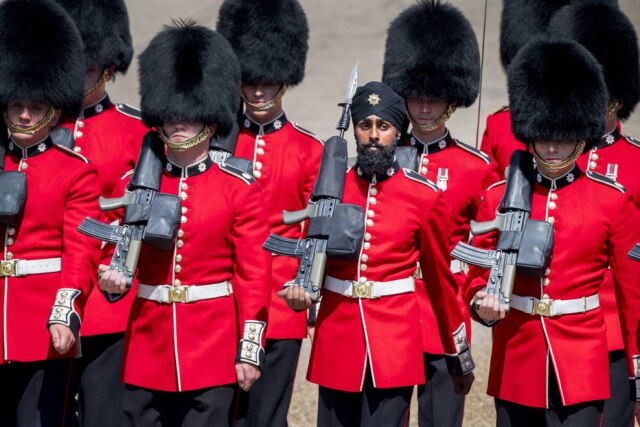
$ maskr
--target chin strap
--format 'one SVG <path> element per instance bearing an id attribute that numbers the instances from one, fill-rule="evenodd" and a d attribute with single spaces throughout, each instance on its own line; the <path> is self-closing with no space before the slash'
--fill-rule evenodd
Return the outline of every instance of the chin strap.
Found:
<path id="1" fill-rule="evenodd" d="M 413 127 L 421 132 L 429 132 L 439 128 L 448 120 L 456 109 L 456 106 L 452 104 L 448 104 L 447 108 L 443 114 L 437 119 L 434 122 L 424 125 L 419 124 L 413 120 L 413 119 L 408 113 L 407 115 Z"/>
<path id="2" fill-rule="evenodd" d="M 553 171 L 563 169 L 575 162 L 584 150 L 586 144 L 585 141 L 580 141 L 577 145 L 574 151 L 568 158 L 563 161 L 559 163 L 548 163 L 543 160 L 537 153 L 535 149 L 531 145 L 531 151 L 534 158 L 537 164 L 545 169 Z"/>
<path id="3" fill-rule="evenodd" d="M 186 150 L 199 144 L 206 140 L 208 138 L 210 130 L 209 126 L 207 125 L 195 136 L 185 141 L 180 142 L 176 142 L 169 139 L 166 135 L 163 127 L 160 127 L 157 132 L 160 138 L 165 145 L 169 148 L 180 151 Z"/>
<path id="4" fill-rule="evenodd" d="M 7 126 L 8 130 L 12 133 L 19 134 L 25 134 L 32 135 L 36 133 L 48 125 L 54 118 L 56 113 L 54 108 L 50 107 L 45 117 L 33 126 L 29 127 L 21 127 L 17 126 L 10 120 L 6 110 L 3 114 L 4 121 Z"/>
<path id="5" fill-rule="evenodd" d="M 248 109 L 255 111 L 266 111 L 274 107 L 277 101 L 278 101 L 283 97 L 288 87 L 285 83 L 280 89 L 276 95 L 270 100 L 266 102 L 262 103 L 252 103 L 248 101 L 241 89 L 241 96 Z"/>

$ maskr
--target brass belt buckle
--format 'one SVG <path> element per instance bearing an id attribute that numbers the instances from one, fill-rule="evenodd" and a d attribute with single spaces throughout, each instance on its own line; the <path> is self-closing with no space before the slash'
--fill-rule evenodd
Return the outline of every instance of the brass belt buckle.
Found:
<path id="1" fill-rule="evenodd" d="M 354 281 L 352 283 L 352 297 L 357 298 L 372 298 L 372 287 L 373 283 L 369 281 L 363 283 Z"/>
<path id="2" fill-rule="evenodd" d="M 11 276 L 15 276 L 16 274 L 16 261 L 18 260 L 3 260 L 1 261 L 0 262 L 0 275 L 3 277 Z"/>
<path id="3" fill-rule="evenodd" d="M 552 300 L 534 300 L 533 303 L 533 311 L 532 309 L 534 315 L 549 316 L 551 315 Z"/>
<path id="4" fill-rule="evenodd" d="M 186 303 L 188 302 L 187 295 L 187 286 L 171 286 L 168 290 L 169 301 L 167 302 L 172 303 L 177 302 Z"/>

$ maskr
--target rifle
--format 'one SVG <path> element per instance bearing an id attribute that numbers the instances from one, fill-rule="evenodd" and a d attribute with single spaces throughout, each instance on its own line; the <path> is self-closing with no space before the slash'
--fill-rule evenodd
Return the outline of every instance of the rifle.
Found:
<path id="1" fill-rule="evenodd" d="M 351 101 L 357 87 L 358 75 L 358 64 L 351 71 L 344 102 L 339 104 L 343 108 L 340 120 L 336 128 L 340 131 L 340 135 L 329 138 L 324 145 L 320 169 L 309 204 L 305 209 L 294 212 L 283 211 L 283 222 L 288 225 L 310 219 L 306 239 L 290 239 L 271 234 L 263 246 L 267 250 L 276 254 L 302 258 L 295 278 L 284 286 L 302 285 L 315 303 L 319 299 L 328 254 L 333 257 L 350 259 L 359 255 L 363 232 L 364 216 L 361 206 L 341 204 L 347 167 L 347 146 L 343 136 L 349 126 Z"/>
<path id="2" fill-rule="evenodd" d="M 553 225 L 547 222 L 529 219 L 533 192 L 534 173 L 532 155 L 524 151 L 516 150 L 510 160 L 509 173 L 504 194 L 494 220 L 479 223 L 471 221 L 471 233 L 475 236 L 493 231 L 501 231 L 495 250 L 485 250 L 460 242 L 456 246 L 451 253 L 452 257 L 467 263 L 491 270 L 485 292 L 496 296 L 507 314 L 517 270 L 536 277 L 543 277 L 550 262 L 553 248 Z"/>
<path id="3" fill-rule="evenodd" d="M 629 258 L 630 258 L 636 261 L 640 261 L 640 243 L 639 243 L 635 245 L 628 254 Z"/>
<path id="4" fill-rule="evenodd" d="M 100 196 L 99 204 L 102 211 L 107 211 L 125 207 L 125 216 L 122 225 L 108 225 L 87 216 L 77 229 L 84 234 L 103 241 L 116 244 L 109 268 L 124 273 L 127 285 L 131 287 L 143 242 L 152 246 L 167 250 L 172 249 L 180 222 L 181 208 L 181 201 L 179 197 L 159 192 L 160 183 L 162 178 L 164 153 L 162 142 L 154 131 L 150 131 L 144 137 L 136 168 L 124 197 L 108 199 Z"/>

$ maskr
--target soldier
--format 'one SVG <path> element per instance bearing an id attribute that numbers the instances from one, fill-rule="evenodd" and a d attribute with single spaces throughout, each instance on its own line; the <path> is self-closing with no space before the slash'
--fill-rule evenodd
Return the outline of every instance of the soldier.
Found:
<path id="1" fill-rule="evenodd" d="M 287 119 L 282 106 L 282 99 L 287 89 L 301 83 L 304 76 L 306 56 L 308 48 L 308 27 L 305 13 L 297 0 L 276 0 L 256 1 L 226 0 L 221 7 L 217 28 L 231 43 L 238 56 L 242 72 L 242 95 L 246 113 L 241 121 L 235 156 L 253 161 L 253 175 L 264 189 L 271 232 L 281 236 L 296 239 L 305 236 L 305 223 L 283 224 L 282 210 L 297 211 L 306 207 L 317 176 L 323 149 L 322 141 L 309 132 Z M 262 377 L 247 396 L 241 392 L 237 425 L 258 426 L 262 425 L 287 426 L 287 417 L 302 340 L 307 334 L 307 312 L 293 312 L 276 294 L 288 282 L 295 278 L 299 263 L 295 258 L 273 255 L 271 283 L 272 295 L 268 323 L 265 362 Z"/>
<path id="2" fill-rule="evenodd" d="M 356 90 L 351 110 L 357 144 L 357 163 L 346 175 L 343 202 L 362 206 L 367 218 L 362 249 L 357 261 L 332 260 L 328 262 L 307 379 L 320 386 L 318 409 L 318 425 L 367 426 L 403 426 L 407 424 L 410 399 L 414 385 L 425 383 L 425 378 L 418 303 L 414 292 L 415 284 L 412 276 L 419 260 L 425 276 L 431 278 L 426 288 L 438 318 L 440 335 L 447 357 L 447 364 L 457 393 L 468 393 L 473 379 L 473 366 L 462 316 L 455 295 L 455 279 L 450 271 L 448 220 L 449 210 L 442 193 L 435 185 L 415 171 L 400 168 L 394 155 L 405 113 L 404 100 L 383 83 L 371 82 Z M 300 309 L 312 304 L 300 287 L 294 286 L 280 293 L 294 309 Z M 397 221 L 400 211 L 403 221 Z"/>
<path id="3" fill-rule="evenodd" d="M 143 122 L 153 129 L 144 137 L 167 147 L 164 170 L 159 188 L 161 193 L 179 195 L 182 203 L 177 239 L 169 251 L 143 245 L 138 266 L 138 288 L 125 338 L 123 377 L 125 384 L 123 425 L 137 426 L 160 425 L 229 425 L 232 421 L 232 401 L 236 391 L 236 382 L 246 391 L 259 376 L 264 356 L 263 345 L 270 291 L 263 279 L 270 274 L 270 255 L 261 248 L 269 233 L 261 188 L 250 176 L 223 163 L 214 163 L 208 155 L 209 142 L 214 135 L 227 136 L 235 121 L 240 89 L 240 69 L 232 48 L 222 36 L 191 21 L 175 22 L 156 35 L 141 55 L 139 68 L 142 114 Z M 126 289 L 123 273 L 102 266 L 101 289 L 111 293 L 122 293 Z"/>
<path id="4" fill-rule="evenodd" d="M 581 6 L 567 6 L 558 11 L 549 24 L 548 33 L 576 40 L 589 50 L 602 66 L 609 99 L 605 117 L 604 135 L 592 149 L 584 153 L 578 160 L 578 165 L 584 170 L 593 171 L 609 177 L 625 186 L 636 205 L 640 207 L 640 177 L 637 173 L 637 166 L 640 162 L 640 143 L 632 138 L 623 136 L 617 123 L 628 118 L 640 99 L 640 73 L 638 43 L 635 30 L 627 17 L 617 8 L 604 4 L 589 4 Z M 601 287 L 600 297 L 606 325 L 612 398 L 604 404 L 603 426 L 634 426 L 634 409 L 627 392 L 628 379 L 624 354 L 624 346 L 612 278 L 611 270 L 608 270 Z"/>
<path id="5" fill-rule="evenodd" d="M 610 394 L 606 331 L 599 296 L 602 280 L 611 264 L 614 285 L 619 298 L 619 311 L 631 375 L 636 387 L 640 382 L 640 352 L 637 341 L 640 297 L 640 272 L 636 263 L 627 257 L 627 252 L 640 239 L 639 213 L 620 185 L 600 174 L 582 170 L 576 163 L 577 156 L 601 139 L 606 98 L 606 88 L 599 64 L 585 48 L 571 40 L 541 40 L 531 41 L 516 55 L 509 69 L 509 98 L 514 135 L 529 145 L 537 166 L 531 204 L 531 218 L 551 222 L 554 228 L 554 244 L 551 263 L 542 278 L 516 274 L 508 316 L 493 295 L 487 296 L 483 289 L 487 283 L 487 271 L 472 267 L 469 274 L 468 301 L 481 304 L 476 312 L 482 321 L 495 323 L 488 393 L 495 398 L 498 426 L 554 426 L 565 425 L 600 426 L 603 402 Z M 493 219 L 505 187 L 500 183 L 487 191 L 477 217 L 478 222 Z M 479 247 L 495 248 L 495 232 L 473 238 Z"/>
<path id="6" fill-rule="evenodd" d="M 451 249 L 460 241 L 469 238 L 469 221 L 475 218 L 483 190 L 498 180 L 494 165 L 486 154 L 453 138 L 445 123 L 456 108 L 470 106 L 477 97 L 479 89 L 480 65 L 478 44 L 471 25 L 457 8 L 432 0 L 427 0 L 409 8 L 393 21 L 388 31 L 382 81 L 404 98 L 412 130 L 405 144 L 416 147 L 420 156 L 418 172 L 444 190 L 444 198 L 452 208 Z M 426 384 L 418 387 L 419 415 L 420 426 L 461 426 L 464 412 L 464 395 L 454 393 L 433 308 L 423 286 L 416 286 L 416 293 L 420 307 L 425 369 L 427 375 Z M 459 304 L 464 315 L 467 334 L 471 333 L 469 311 L 462 298 L 466 275 L 460 262 L 452 259 L 451 270 L 456 279 Z M 407 49 L 414 53 L 407 56 Z"/>
<path id="7" fill-rule="evenodd" d="M 80 354 L 78 342 L 83 310 L 97 266 L 100 243 L 78 233 L 76 229 L 86 215 L 98 217 L 97 203 L 99 192 L 96 169 L 82 156 L 54 143 L 71 137 L 68 131 L 51 131 L 62 114 L 76 114 L 80 109 L 83 95 L 82 80 L 84 69 L 81 38 L 72 20 L 60 6 L 50 2 L 9 0 L 0 4 L 0 51 L 6 52 L 0 64 L 0 104 L 9 134 L 2 132 L 0 177 L 3 249 L 0 273 L 2 280 L 2 357 L 0 361 L 0 382 L 3 386 L 0 402 L 4 423 L 19 426 L 63 425 L 68 418 L 69 382 L 72 360 Z"/>
<path id="8" fill-rule="evenodd" d="M 65 117 L 60 126 L 72 130 L 75 142 L 74 151 L 83 154 L 98 168 L 101 192 L 104 197 L 111 198 L 118 187 L 122 175 L 134 167 L 143 137 L 147 130 L 140 120 L 138 111 L 124 104 L 113 104 L 106 91 L 106 83 L 114 78 L 117 73 L 125 74 L 132 60 L 133 52 L 126 4 L 121 0 L 107 2 L 96 0 L 57 0 L 73 18 L 83 39 L 86 67 L 84 83 L 85 93 L 82 112 L 77 116 Z M 82 349 L 83 357 L 74 364 L 74 375 L 79 387 L 78 399 L 80 424 L 86 426 L 111 426 L 120 424 L 121 409 L 124 386 L 120 380 L 124 334 L 129 313 L 135 295 L 132 291 L 119 300 L 109 301 L 96 286 L 89 295 L 83 325 Z M 115 218 L 107 216 L 109 222 Z"/>

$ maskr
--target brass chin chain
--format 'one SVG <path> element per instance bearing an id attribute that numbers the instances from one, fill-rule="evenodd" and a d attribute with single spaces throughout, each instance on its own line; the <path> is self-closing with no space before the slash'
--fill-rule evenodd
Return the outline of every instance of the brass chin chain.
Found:
<path id="1" fill-rule="evenodd" d="M 554 171 L 563 169 L 575 162 L 578 158 L 583 152 L 586 145 L 586 141 L 580 141 L 577 145 L 573 153 L 568 158 L 563 161 L 559 163 L 548 163 L 541 159 L 534 148 L 532 146 L 532 153 L 535 160 L 539 167 L 549 170 Z"/>
<path id="2" fill-rule="evenodd" d="M 438 128 L 444 124 L 451 116 L 456 109 L 456 106 L 450 103 L 447 108 L 443 114 L 439 118 L 433 122 L 425 125 L 421 125 L 414 121 L 410 114 L 407 114 L 411 123 L 413 127 L 421 132 L 429 132 L 434 130 Z"/>
<path id="3" fill-rule="evenodd" d="M 3 118 L 6 125 L 9 131 L 14 134 L 25 134 L 32 135 L 36 133 L 48 125 L 54 118 L 56 113 L 54 108 L 50 107 L 45 117 L 33 126 L 29 127 L 20 127 L 15 124 L 10 120 L 6 111 L 3 114 Z"/>
<path id="4" fill-rule="evenodd" d="M 614 100 L 611 100 L 606 109 L 605 113 L 605 117 L 609 116 L 614 113 L 617 109 L 619 105 L 619 103 L 616 99 L 612 99 Z"/>
<path id="5" fill-rule="evenodd" d="M 272 99 L 264 103 L 252 103 L 248 101 L 241 89 L 241 96 L 248 109 L 255 111 L 266 111 L 274 107 L 277 101 L 279 101 L 284 95 L 287 89 L 287 85 L 285 84 Z"/>
<path id="6" fill-rule="evenodd" d="M 192 138 L 182 142 L 175 142 L 169 139 L 164 132 L 164 128 L 160 127 L 157 132 L 159 137 L 162 141 L 167 147 L 178 151 L 182 151 L 188 149 L 197 145 L 208 139 L 210 129 L 208 125 L 203 128 L 201 132 Z"/>
<path id="7" fill-rule="evenodd" d="M 90 89 L 85 92 L 85 98 L 95 93 L 97 89 L 105 85 L 108 80 L 109 80 L 110 76 L 109 69 L 105 69 L 100 77 L 96 82 Z"/>

